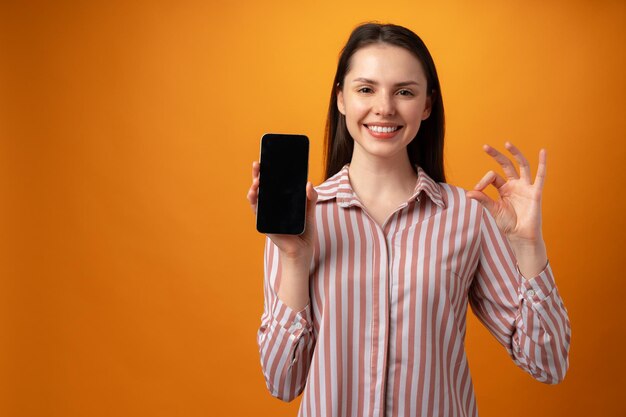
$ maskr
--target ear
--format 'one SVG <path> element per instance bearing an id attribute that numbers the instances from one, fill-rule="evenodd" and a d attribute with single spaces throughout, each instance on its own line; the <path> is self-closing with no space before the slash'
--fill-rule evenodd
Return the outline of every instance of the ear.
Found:
<path id="1" fill-rule="evenodd" d="M 345 116 L 345 106 L 342 88 L 338 87 L 336 88 L 337 94 L 337 105 L 339 112 Z"/>
<path id="2" fill-rule="evenodd" d="M 432 105 L 434 97 L 434 91 L 431 95 L 427 96 L 424 110 L 422 116 L 422 120 L 426 120 L 430 115 L 432 110 Z"/>

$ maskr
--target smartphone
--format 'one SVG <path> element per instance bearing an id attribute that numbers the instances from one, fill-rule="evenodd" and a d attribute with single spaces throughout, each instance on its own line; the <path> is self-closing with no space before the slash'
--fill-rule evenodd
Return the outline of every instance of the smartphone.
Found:
<path id="1" fill-rule="evenodd" d="M 260 154 L 260 165 L 258 199 L 257 206 L 256 227 L 259 232 L 265 233 L 298 235 L 303 233 L 305 228 L 307 198 L 306 193 L 306 186 L 308 174 L 309 140 L 306 135 L 290 134 L 266 133 L 261 137 Z"/>

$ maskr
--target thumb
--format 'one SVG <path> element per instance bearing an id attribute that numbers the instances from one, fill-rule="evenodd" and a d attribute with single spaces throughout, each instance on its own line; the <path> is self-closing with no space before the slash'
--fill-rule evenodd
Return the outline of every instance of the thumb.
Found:
<path id="1" fill-rule="evenodd" d="M 313 207 L 316 203 L 318 198 L 318 194 L 316 190 L 314 188 L 311 182 L 309 181 L 306 186 L 307 192 L 308 204 L 312 205 Z"/>
<path id="2" fill-rule="evenodd" d="M 305 231 L 306 230 L 314 231 L 316 226 L 315 223 L 315 218 L 316 204 L 318 197 L 317 191 L 314 188 L 311 182 L 307 182 L 306 188 L 307 198 L 307 211 Z M 311 236 L 312 232 L 308 232 L 307 235 Z"/>

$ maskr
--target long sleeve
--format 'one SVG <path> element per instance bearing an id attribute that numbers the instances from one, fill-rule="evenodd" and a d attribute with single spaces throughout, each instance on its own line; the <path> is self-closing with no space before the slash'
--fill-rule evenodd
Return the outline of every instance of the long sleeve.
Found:
<path id="1" fill-rule="evenodd" d="M 272 395 L 284 401 L 290 401 L 297 397 L 303 390 L 307 376 L 315 341 L 312 325 L 310 302 L 302 311 L 296 312 L 281 301 L 277 294 L 280 282 L 281 270 L 278 247 L 266 236 L 264 256 L 264 310 L 261 320 L 261 325 L 257 334 L 261 364 L 268 389 Z"/>
<path id="2" fill-rule="evenodd" d="M 490 212 L 482 207 L 480 252 L 479 261 L 469 293 L 469 299 L 472 310 L 477 317 L 506 349 L 515 364 L 541 382 L 555 385 L 563 380 L 569 365 L 569 352 L 571 329 L 567 311 L 557 289 L 549 262 L 539 274 L 528 279 L 524 278 L 519 271 L 513 251 L 506 237 L 499 229 Z"/>

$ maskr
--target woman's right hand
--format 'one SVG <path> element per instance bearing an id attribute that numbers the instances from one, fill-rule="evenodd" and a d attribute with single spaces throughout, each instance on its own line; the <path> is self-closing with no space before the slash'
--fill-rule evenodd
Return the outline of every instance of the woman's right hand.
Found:
<path id="1" fill-rule="evenodd" d="M 281 256 L 299 260 L 303 257 L 309 257 L 313 256 L 316 231 L 315 210 L 318 195 L 311 182 L 307 182 L 306 188 L 307 202 L 305 231 L 300 235 L 276 234 L 266 234 L 280 250 Z M 256 216 L 257 207 L 260 171 L 260 163 L 254 160 L 252 170 L 252 184 L 247 194 L 247 198 L 251 206 L 252 211 Z"/>

